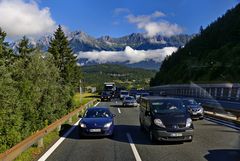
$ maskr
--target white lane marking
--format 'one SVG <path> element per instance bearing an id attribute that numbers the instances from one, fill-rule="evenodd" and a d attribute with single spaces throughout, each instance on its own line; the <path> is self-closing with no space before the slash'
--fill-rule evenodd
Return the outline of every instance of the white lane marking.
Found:
<path id="1" fill-rule="evenodd" d="M 207 118 L 205 117 L 206 120 L 217 123 L 218 124 L 224 125 L 231 128 L 238 130 L 240 130 L 240 127 L 235 126 L 221 121 L 218 121 L 214 119 L 208 118 L 210 117 Z"/>
<path id="2" fill-rule="evenodd" d="M 69 129 L 54 145 L 42 156 L 41 157 L 41 158 L 37 160 L 39 161 L 45 161 L 56 149 L 67 137 L 74 129 L 75 128 L 76 128 L 79 123 L 79 121 L 82 119 L 79 119 L 74 125 L 74 126 Z M 94 105 L 95 106 L 96 106 L 101 102 L 99 102 Z"/>
<path id="3" fill-rule="evenodd" d="M 120 107 L 119 109 L 118 107 L 118 112 L 121 113 Z"/>
<path id="4" fill-rule="evenodd" d="M 131 135 L 128 133 L 126 134 L 129 142 L 132 150 L 135 157 L 136 161 L 142 161 L 138 152 L 133 142 Z"/>
<path id="5" fill-rule="evenodd" d="M 95 107 L 101 102 L 99 102 L 95 104 L 94 107 Z"/>

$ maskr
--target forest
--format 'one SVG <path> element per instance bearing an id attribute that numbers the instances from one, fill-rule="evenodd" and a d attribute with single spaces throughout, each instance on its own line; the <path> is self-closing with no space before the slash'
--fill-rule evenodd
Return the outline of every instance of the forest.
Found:
<path id="1" fill-rule="evenodd" d="M 43 53 L 39 49 L 30 47 L 28 38 L 23 37 L 19 43 L 16 51 L 12 50 L 6 40 L 7 34 L 0 28 L 0 153 L 10 148 L 35 132 L 47 126 L 59 118 L 73 110 L 74 108 L 72 99 L 79 81 L 82 77 L 80 67 L 76 65 L 76 58 L 73 56 L 72 51 L 60 25 L 54 34 L 54 38 L 51 40 L 48 52 Z"/>
<path id="2" fill-rule="evenodd" d="M 240 81 L 240 14 L 240 3 L 234 9 L 228 10 L 225 14 L 209 25 L 204 29 L 200 26 L 200 32 L 191 40 L 183 47 L 179 48 L 177 52 L 174 53 L 170 56 L 166 57 L 161 66 L 159 72 L 156 73 L 155 77 L 151 79 L 150 84 L 152 86 L 167 84 L 186 83 L 194 82 L 195 83 L 219 83 L 230 82 L 235 83 Z"/>

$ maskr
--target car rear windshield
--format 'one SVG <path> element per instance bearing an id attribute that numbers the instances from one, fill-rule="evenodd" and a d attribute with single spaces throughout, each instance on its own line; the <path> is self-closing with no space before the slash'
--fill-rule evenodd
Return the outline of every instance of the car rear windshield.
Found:
<path id="1" fill-rule="evenodd" d="M 161 100 L 153 101 L 151 104 L 151 108 L 154 113 L 164 114 L 167 113 L 180 112 L 182 112 L 180 113 L 185 112 L 186 108 L 184 108 L 181 101 L 179 100 L 167 99 L 163 99 L 165 100 Z"/>
<path id="2" fill-rule="evenodd" d="M 128 95 L 128 92 L 121 92 L 122 95 Z"/>
<path id="3" fill-rule="evenodd" d="M 127 97 L 124 99 L 129 100 L 134 100 L 134 98 L 132 97 Z"/>
<path id="4" fill-rule="evenodd" d="M 111 115 L 110 111 L 103 109 L 105 110 L 101 109 L 96 109 L 98 110 L 87 110 L 84 117 L 87 118 L 107 118 L 111 117 Z"/>

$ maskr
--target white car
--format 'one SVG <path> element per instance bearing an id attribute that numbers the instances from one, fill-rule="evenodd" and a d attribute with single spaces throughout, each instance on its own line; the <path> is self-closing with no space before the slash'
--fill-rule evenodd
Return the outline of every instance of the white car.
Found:
<path id="1" fill-rule="evenodd" d="M 123 100 L 125 96 L 126 97 L 129 96 L 129 92 L 125 90 L 121 90 L 120 93 L 120 99 Z"/>

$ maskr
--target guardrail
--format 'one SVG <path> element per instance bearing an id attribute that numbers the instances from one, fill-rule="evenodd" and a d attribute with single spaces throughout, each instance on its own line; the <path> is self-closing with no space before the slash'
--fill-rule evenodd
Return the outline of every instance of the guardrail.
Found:
<path id="1" fill-rule="evenodd" d="M 50 125 L 39 131 L 35 133 L 27 138 L 10 149 L 9 149 L 3 153 L 0 154 L 0 160 L 3 161 L 11 161 L 13 160 L 23 152 L 31 146 L 37 143 L 39 147 L 43 147 L 43 137 L 47 135 L 50 132 L 58 128 L 60 130 L 61 125 L 65 122 L 69 120 L 71 121 L 73 116 L 78 115 L 83 110 L 89 107 L 94 106 L 92 105 L 98 101 L 95 99 L 82 106 L 70 113 L 64 116 Z"/>
<path id="2" fill-rule="evenodd" d="M 240 122 L 240 84 L 238 83 L 233 83 L 211 84 L 195 84 L 191 83 L 193 84 L 180 84 L 164 85 L 160 86 L 150 87 L 150 92 L 154 95 L 160 95 L 163 93 L 170 96 L 179 97 L 189 97 L 194 98 L 203 104 L 205 108 L 209 111 L 214 112 L 218 112 L 221 110 L 227 112 L 225 113 L 229 112 L 232 114 L 236 116 L 236 120 Z M 211 100 L 212 102 L 216 101 L 216 104 L 210 104 L 203 101 L 206 100 Z"/>

